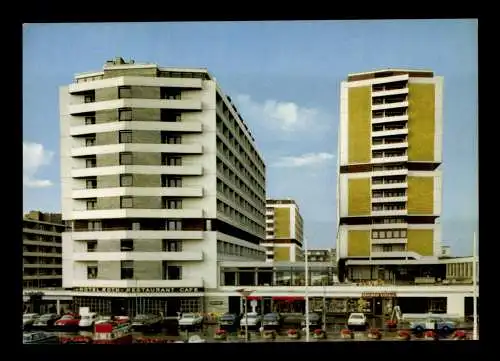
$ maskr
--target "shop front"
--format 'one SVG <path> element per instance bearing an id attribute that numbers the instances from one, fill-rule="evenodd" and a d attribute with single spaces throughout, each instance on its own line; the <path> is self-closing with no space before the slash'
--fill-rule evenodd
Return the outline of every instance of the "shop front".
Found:
<path id="1" fill-rule="evenodd" d="M 89 307 L 90 311 L 100 314 L 104 314 L 127 315 L 131 316 L 150 313 L 163 315 L 165 317 L 176 316 L 180 313 L 192 312 L 201 313 L 204 309 L 203 289 L 199 288 L 79 288 L 73 290 L 74 294 L 74 303 L 75 311 L 82 307 Z"/>

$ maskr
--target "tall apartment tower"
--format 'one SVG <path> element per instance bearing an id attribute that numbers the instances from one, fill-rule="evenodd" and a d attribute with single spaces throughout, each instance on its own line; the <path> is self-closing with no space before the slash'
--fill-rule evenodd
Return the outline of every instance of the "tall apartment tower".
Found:
<path id="1" fill-rule="evenodd" d="M 337 197 L 338 213 L 337 259 L 345 261 L 347 265 L 357 265 L 358 272 L 366 273 L 355 278 L 378 278 L 372 274 L 376 268 L 360 266 L 374 264 L 397 264 L 407 260 L 435 260 L 440 254 L 441 234 L 439 220 L 441 209 L 441 173 L 439 169 L 442 161 L 442 103 L 443 79 L 429 71 L 391 69 L 364 73 L 349 74 L 347 81 L 342 82 L 341 87 Z"/>
<path id="2" fill-rule="evenodd" d="M 138 64 L 118 58 L 106 63 L 102 71 L 77 75 L 73 84 L 60 88 L 62 207 L 63 218 L 71 223 L 71 231 L 63 234 L 63 286 L 74 290 L 75 303 L 103 313 L 128 307 L 130 313 L 161 311 L 172 316 L 181 309 L 185 312 L 203 310 L 204 290 L 217 288 L 218 272 L 217 261 L 228 254 L 242 260 L 265 260 L 265 249 L 259 245 L 265 234 L 265 164 L 255 145 L 253 136 L 229 97 L 222 92 L 215 80 L 205 69 L 163 68 L 155 64 Z"/>
<path id="3" fill-rule="evenodd" d="M 303 245 L 303 220 L 298 206 L 294 200 L 286 199 L 268 199 L 266 207 L 266 241 L 262 244 L 266 249 L 267 261 L 289 261 L 291 262 L 302 261 L 304 257 L 302 245 Z"/>

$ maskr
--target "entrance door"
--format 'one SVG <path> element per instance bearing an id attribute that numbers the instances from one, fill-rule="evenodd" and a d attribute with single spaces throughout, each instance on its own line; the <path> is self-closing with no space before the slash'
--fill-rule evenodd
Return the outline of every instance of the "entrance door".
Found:
<path id="1" fill-rule="evenodd" d="M 373 302 L 374 302 L 373 308 L 375 317 L 376 316 L 382 316 L 383 314 L 383 303 L 382 298 L 374 298 Z"/>
<path id="2" fill-rule="evenodd" d="M 129 315 L 130 313 L 129 306 L 126 298 L 114 298 L 112 299 L 111 300 L 111 311 L 112 315 L 121 315 L 119 316 L 125 315 Z"/>

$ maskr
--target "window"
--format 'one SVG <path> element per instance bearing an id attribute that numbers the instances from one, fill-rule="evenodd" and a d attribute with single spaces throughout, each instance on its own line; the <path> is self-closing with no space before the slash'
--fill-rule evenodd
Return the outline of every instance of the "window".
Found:
<path id="1" fill-rule="evenodd" d="M 173 111 L 166 109 L 162 109 L 161 112 L 161 121 L 166 122 L 180 122 L 181 120 L 181 113 L 174 111 Z"/>
<path id="2" fill-rule="evenodd" d="M 181 280 L 182 278 L 182 268 L 183 267 L 179 266 L 168 265 L 166 261 L 163 261 L 163 279 L 166 280 Z"/>
<path id="3" fill-rule="evenodd" d="M 97 279 L 98 277 L 98 266 L 96 265 L 90 265 L 88 266 L 87 267 L 87 279 Z"/>
<path id="4" fill-rule="evenodd" d="M 86 168 L 92 168 L 96 167 L 96 163 L 97 163 L 95 158 L 90 158 L 86 159 Z"/>
<path id="5" fill-rule="evenodd" d="M 95 199 L 91 199 L 93 200 L 87 200 L 86 205 L 87 203 L 87 210 L 95 210 L 97 207 L 97 200 Z"/>
<path id="6" fill-rule="evenodd" d="M 89 138 L 85 138 L 85 145 L 88 146 L 94 146 L 96 141 L 96 138 L 94 137 L 87 137 Z"/>
<path id="7" fill-rule="evenodd" d="M 178 240 L 163 239 L 162 242 L 162 251 L 165 252 L 181 252 L 182 250 L 182 241 Z"/>
<path id="8" fill-rule="evenodd" d="M 120 131 L 119 134 L 119 143 L 132 143 L 132 131 Z"/>
<path id="9" fill-rule="evenodd" d="M 87 252 L 92 252 L 96 251 L 97 247 L 97 240 L 90 240 L 88 241 L 87 242 Z"/>
<path id="10" fill-rule="evenodd" d="M 128 174 L 122 174 L 124 175 L 120 175 L 120 186 L 123 187 L 129 187 L 133 185 L 133 176 Z"/>
<path id="11" fill-rule="evenodd" d="M 121 252 L 130 252 L 134 250 L 134 241 L 131 239 L 124 239 L 120 240 L 120 248 Z"/>
<path id="12" fill-rule="evenodd" d="M 96 123 L 96 119 L 95 116 L 86 116 L 85 119 L 85 125 L 91 125 Z"/>
<path id="13" fill-rule="evenodd" d="M 85 180 L 87 181 L 86 182 L 86 188 L 89 189 L 93 189 L 97 188 L 97 181 L 96 177 Z"/>
<path id="14" fill-rule="evenodd" d="M 162 186 L 165 187 L 182 187 L 182 179 L 181 177 L 163 176 L 162 177 Z"/>
<path id="15" fill-rule="evenodd" d="M 180 220 L 167 220 L 166 223 L 166 229 L 169 230 L 182 230 L 182 221 Z"/>
<path id="16" fill-rule="evenodd" d="M 383 245 L 382 248 L 383 252 L 392 252 L 392 245 Z"/>
<path id="17" fill-rule="evenodd" d="M 118 89 L 118 97 L 121 98 L 131 98 L 132 96 L 132 90 L 130 86 L 120 86 Z"/>
<path id="18" fill-rule="evenodd" d="M 130 152 L 123 152 L 118 156 L 120 157 L 119 162 L 120 160 L 120 165 L 132 165 L 132 158 L 133 160 L 132 153 Z"/>
<path id="19" fill-rule="evenodd" d="M 141 229 L 140 224 L 139 222 L 133 222 L 132 225 L 132 230 L 139 230 Z"/>
<path id="20" fill-rule="evenodd" d="M 88 224 L 88 230 L 91 231 L 101 231 L 102 229 L 102 225 L 101 221 L 89 221 Z"/>
<path id="21" fill-rule="evenodd" d="M 379 238 L 379 232 L 377 231 L 372 231 L 372 239 L 376 239 Z"/>
<path id="22" fill-rule="evenodd" d="M 407 236 L 407 230 L 400 230 L 400 234 L 401 238 L 406 238 Z"/>
<path id="23" fill-rule="evenodd" d="M 88 94 L 84 96 L 84 103 L 90 103 L 95 102 L 95 95 L 93 94 Z"/>
<path id="24" fill-rule="evenodd" d="M 119 121 L 131 121 L 132 119 L 132 110 L 127 108 L 123 108 L 125 109 L 119 109 Z"/>
<path id="25" fill-rule="evenodd" d="M 182 164 L 182 157 L 178 156 L 167 156 L 166 161 L 166 165 L 173 166 L 181 166 Z"/>
<path id="26" fill-rule="evenodd" d="M 133 197 L 129 196 L 124 196 L 120 198 L 120 207 L 123 208 L 132 208 L 133 206 Z"/>
<path id="27" fill-rule="evenodd" d="M 163 142 L 167 144 L 181 144 L 182 142 L 182 137 L 179 135 L 175 135 L 169 134 L 164 137 Z"/>
<path id="28" fill-rule="evenodd" d="M 181 209 L 182 207 L 182 200 L 178 199 L 166 199 L 164 204 L 165 208 L 170 209 Z"/>
<path id="29" fill-rule="evenodd" d="M 181 89 L 178 89 L 170 87 L 162 87 L 161 90 L 161 98 L 163 99 L 176 100 L 180 100 L 182 92 Z"/>
<path id="30" fill-rule="evenodd" d="M 121 279 L 134 279 L 134 274 L 133 261 L 121 261 Z"/>

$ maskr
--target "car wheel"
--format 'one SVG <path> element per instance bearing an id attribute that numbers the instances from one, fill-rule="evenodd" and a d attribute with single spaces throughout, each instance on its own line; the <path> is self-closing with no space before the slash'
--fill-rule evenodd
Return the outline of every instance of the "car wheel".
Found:
<path id="1" fill-rule="evenodd" d="M 422 326 L 418 326 L 415 328 L 415 332 L 418 333 L 422 333 L 424 330 Z"/>
<path id="2" fill-rule="evenodd" d="M 450 333 L 450 328 L 448 326 L 444 326 L 442 329 L 442 332 L 446 334 Z"/>

